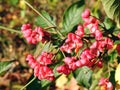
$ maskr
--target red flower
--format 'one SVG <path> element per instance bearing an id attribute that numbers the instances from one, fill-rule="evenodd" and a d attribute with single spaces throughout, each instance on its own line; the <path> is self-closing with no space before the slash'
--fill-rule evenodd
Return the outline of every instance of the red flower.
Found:
<path id="1" fill-rule="evenodd" d="M 120 44 L 118 44 L 116 48 L 117 51 L 120 56 Z"/>

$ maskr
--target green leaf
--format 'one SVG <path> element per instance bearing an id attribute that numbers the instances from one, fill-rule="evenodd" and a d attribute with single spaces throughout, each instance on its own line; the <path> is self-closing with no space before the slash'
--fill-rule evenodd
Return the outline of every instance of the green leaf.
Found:
<path id="1" fill-rule="evenodd" d="M 120 44 L 120 40 L 117 40 L 113 43 L 116 44 Z"/>
<path id="2" fill-rule="evenodd" d="M 34 55 L 36 57 L 40 55 L 41 53 L 45 51 L 46 52 L 51 52 L 49 51 L 55 47 L 51 44 L 51 42 L 44 43 L 44 44 L 41 42 L 39 42 L 35 50 Z"/>
<path id="3" fill-rule="evenodd" d="M 83 11 L 85 5 L 84 4 L 84 0 L 81 0 L 71 5 L 65 12 L 63 18 L 63 30 L 60 31 L 65 35 L 70 32 L 71 32 L 74 27 L 81 22 L 82 22 L 81 19 L 82 21 L 81 14 Z"/>
<path id="4" fill-rule="evenodd" d="M 113 61 L 117 59 L 117 50 L 115 50 L 108 55 L 108 56 L 110 59 L 108 60 L 112 63 L 115 62 Z"/>
<path id="5" fill-rule="evenodd" d="M 13 63 L 9 61 L 3 61 L 5 62 L 0 62 L 0 74 L 1 74 L 9 69 L 11 68 L 9 67 L 11 67 Z"/>
<path id="6" fill-rule="evenodd" d="M 115 22 L 113 22 L 110 18 L 106 17 L 105 18 L 103 23 L 105 24 L 107 30 L 108 29 L 109 30 L 111 28 L 116 26 Z"/>
<path id="7" fill-rule="evenodd" d="M 40 83 L 41 83 L 41 87 L 44 88 L 45 88 L 51 84 L 52 82 L 48 80 L 41 80 Z"/>
<path id="8" fill-rule="evenodd" d="M 112 90 L 115 90 L 116 83 L 115 78 L 115 71 L 111 71 L 110 74 L 110 78 L 109 79 L 112 84 L 114 89 Z"/>
<path id="9" fill-rule="evenodd" d="M 46 21 L 41 17 L 39 15 L 37 18 L 36 16 L 35 23 L 35 24 L 44 28 L 47 27 L 51 26 L 51 24 Z M 50 21 L 48 22 L 51 22 L 55 27 L 56 25 L 54 20 L 46 11 L 42 11 L 41 14 L 48 20 Z"/>
<path id="10" fill-rule="evenodd" d="M 48 52 L 51 48 L 49 47 L 53 47 L 52 46 L 51 42 L 47 42 L 49 43 L 46 43 L 44 47 L 42 49 L 42 53 L 44 51 Z"/>
<path id="11" fill-rule="evenodd" d="M 82 85 L 86 87 L 87 88 L 89 88 L 91 84 L 92 75 L 93 71 L 89 68 L 86 66 L 83 67 L 78 69 L 74 72 L 73 73 L 73 74 L 79 85 Z"/>
<path id="12" fill-rule="evenodd" d="M 108 17 L 116 21 L 116 22 L 119 28 L 120 26 L 120 0 L 101 0 L 105 11 Z"/>

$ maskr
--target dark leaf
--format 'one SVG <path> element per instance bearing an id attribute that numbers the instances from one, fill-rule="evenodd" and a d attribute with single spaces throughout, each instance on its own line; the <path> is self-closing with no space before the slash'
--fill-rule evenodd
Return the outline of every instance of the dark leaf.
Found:
<path id="1" fill-rule="evenodd" d="M 86 66 L 83 67 L 78 69 L 74 72 L 73 73 L 73 74 L 79 85 L 82 85 L 86 87 L 87 88 L 89 88 L 91 84 L 92 73 L 93 73 L 91 69 Z"/>

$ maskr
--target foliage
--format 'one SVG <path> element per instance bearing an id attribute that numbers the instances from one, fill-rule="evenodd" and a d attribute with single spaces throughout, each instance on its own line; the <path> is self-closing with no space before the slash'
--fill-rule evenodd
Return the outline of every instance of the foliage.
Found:
<path id="1" fill-rule="evenodd" d="M 82 22 L 82 20 L 81 16 L 80 16 L 85 6 L 84 4 L 84 0 L 80 0 L 80 1 L 73 4 L 66 10 L 63 16 L 63 30 L 60 31 L 65 35 L 67 35 L 67 33 L 71 32 L 75 26 L 81 22 Z"/>
<path id="2" fill-rule="evenodd" d="M 89 6 L 87 7 L 87 3 L 91 4 L 90 1 L 80 0 L 76 2 L 71 4 L 66 10 L 63 15 L 63 18 L 57 24 L 57 18 L 56 18 L 46 11 L 39 12 L 39 10 L 36 10 L 32 4 L 35 1 L 30 1 L 30 3 L 24 0 L 25 1 L 10 0 L 6 2 L 12 4 L 12 8 L 17 7 L 18 3 L 21 10 L 21 14 L 22 18 L 20 17 L 22 24 L 26 22 L 32 22 L 32 24 L 28 24 L 20 25 L 21 31 L 12 29 L 8 29 L 0 25 L 0 29 L 4 29 L 21 35 L 14 37 L 18 42 L 14 45 L 19 46 L 20 42 L 25 43 L 20 46 L 25 48 L 19 49 L 23 53 L 22 49 L 23 50 L 27 50 L 25 47 L 31 49 L 25 53 L 20 55 L 25 55 L 23 59 L 25 64 L 25 58 L 29 65 L 33 70 L 32 74 L 31 74 L 27 84 L 20 89 L 22 90 L 26 87 L 26 90 L 30 90 L 34 89 L 39 90 L 44 90 L 52 88 L 55 88 L 56 80 L 60 80 L 59 77 L 63 74 L 65 74 L 64 78 L 67 78 L 66 85 L 68 85 L 71 79 L 74 77 L 77 83 L 81 88 L 83 87 L 89 90 L 95 89 L 99 90 L 108 89 L 110 90 L 119 89 L 119 87 L 115 87 L 120 85 L 120 80 L 119 76 L 120 66 L 120 36 L 119 30 L 120 24 L 120 0 L 101 0 L 103 6 L 107 16 L 103 13 L 99 4 L 100 0 L 94 2 L 96 6 Z M 0 62 L 0 75 L 4 77 L 5 72 L 9 70 L 13 66 L 13 62 L 9 61 Z M 30 20 L 27 20 L 23 23 L 22 20 L 28 14 L 26 8 L 22 8 L 21 5 L 27 6 L 39 15 L 30 14 Z M 9 36 L 6 41 L 1 39 L 5 37 L 2 34 L 0 37 L 0 45 L 4 46 L 11 45 L 9 41 Z M 57 6 L 58 0 L 48 0 L 49 4 L 53 4 L 51 8 Z M 29 68 L 27 65 L 20 63 L 21 66 L 19 68 L 21 69 L 20 73 L 24 67 L 24 69 Z M 104 17 L 102 18 L 96 17 L 96 14 L 98 17 L 100 13 Z M 17 53 L 13 54 L 20 57 L 22 57 Z M 5 1 L 0 1 L 4 3 Z M 11 11 L 13 10 L 15 9 L 11 9 Z M 44 2 L 41 3 L 44 4 Z M 89 7 L 94 7 L 92 8 Z M 15 18 L 17 17 L 12 17 Z M 14 39 L 13 42 L 14 44 Z M 16 51 L 18 50 L 13 50 Z"/>
<path id="3" fill-rule="evenodd" d="M 6 62 L 0 62 L 0 74 L 1 74 L 6 71 L 10 69 L 12 67 L 13 63 L 9 61 L 4 61 Z"/>
<path id="4" fill-rule="evenodd" d="M 88 67 L 84 66 L 84 67 L 78 69 L 74 72 L 73 73 L 73 74 L 79 85 L 82 85 L 88 88 L 89 87 L 91 86 L 91 82 L 92 72 L 93 74 L 92 69 L 91 71 Z"/>
<path id="5" fill-rule="evenodd" d="M 115 20 L 119 27 L 120 27 L 120 17 L 119 19 L 120 15 L 120 10 L 119 12 L 120 6 L 120 0 L 101 0 L 103 4 L 104 8 L 105 11 L 108 17 L 114 20 Z"/>

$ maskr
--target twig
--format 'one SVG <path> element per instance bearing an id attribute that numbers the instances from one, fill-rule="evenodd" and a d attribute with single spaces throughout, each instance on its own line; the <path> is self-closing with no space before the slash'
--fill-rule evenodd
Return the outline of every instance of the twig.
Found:
<path id="1" fill-rule="evenodd" d="M 24 86 L 19 90 L 23 90 L 29 85 L 37 78 L 35 77 Z"/>
<path id="2" fill-rule="evenodd" d="M 14 29 L 12 29 L 2 26 L 0 26 L 0 29 L 2 29 L 12 32 L 20 34 L 23 34 L 19 31 Z"/>

